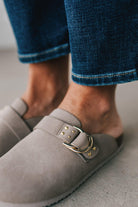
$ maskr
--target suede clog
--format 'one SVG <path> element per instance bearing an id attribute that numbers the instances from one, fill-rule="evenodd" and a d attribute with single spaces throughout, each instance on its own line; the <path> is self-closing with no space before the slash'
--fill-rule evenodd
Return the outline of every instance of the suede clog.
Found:
<path id="1" fill-rule="evenodd" d="M 75 116 L 68 112 L 60 109 L 55 109 L 50 115 L 45 117 L 35 128 L 33 132 L 20 142 L 0 159 L 0 207 L 46 207 L 58 202 L 70 194 L 91 175 L 114 156 L 122 148 L 122 135 L 117 139 L 111 136 L 104 134 L 97 134 L 89 135 L 81 130 L 81 123 Z"/>
<path id="2" fill-rule="evenodd" d="M 23 99 L 18 98 L 10 105 L 12 106 L 7 106 L 2 110 L 0 112 L 0 157 L 6 153 L 7 152 L 21 140 L 31 132 L 36 124 L 43 118 L 41 117 L 36 117 L 26 120 L 23 117 L 26 112 L 27 112 L 28 108 L 27 104 L 22 100 Z"/>

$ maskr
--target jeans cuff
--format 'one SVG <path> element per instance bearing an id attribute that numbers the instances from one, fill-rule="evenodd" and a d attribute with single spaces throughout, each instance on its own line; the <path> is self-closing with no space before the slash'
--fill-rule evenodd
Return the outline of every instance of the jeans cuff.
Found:
<path id="1" fill-rule="evenodd" d="M 23 54 L 18 53 L 18 57 L 21 62 L 24 63 L 36 63 L 46 61 L 51 59 L 58 58 L 58 57 L 66 55 L 70 53 L 70 48 L 68 43 L 65 44 L 51 48 L 40 52 L 31 53 Z"/>
<path id="2" fill-rule="evenodd" d="M 104 74 L 96 75 L 81 75 L 73 73 L 72 74 L 72 80 L 77 83 L 82 85 L 91 86 L 98 86 L 111 85 L 123 83 L 129 82 L 133 81 L 138 80 L 138 73 L 137 69 L 131 69 L 121 72 L 117 72 Z"/>

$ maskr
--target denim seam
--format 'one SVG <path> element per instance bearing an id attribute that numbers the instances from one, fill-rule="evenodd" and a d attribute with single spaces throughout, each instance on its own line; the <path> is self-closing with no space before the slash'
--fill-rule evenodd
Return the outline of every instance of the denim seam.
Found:
<path id="1" fill-rule="evenodd" d="M 49 60 L 57 58 L 65 55 L 69 54 L 69 51 L 65 52 L 64 52 L 48 57 L 40 58 L 42 57 L 35 57 L 37 58 L 32 60 L 31 58 L 22 58 L 24 59 L 20 58 L 18 59 L 23 63 L 30 63 L 28 64 L 33 63 L 38 63 Z"/>
<path id="2" fill-rule="evenodd" d="M 93 74 L 93 78 L 91 75 L 91 77 L 89 76 L 85 77 L 87 76 L 79 75 L 72 73 L 72 76 L 76 77 L 82 79 L 80 78 L 85 79 L 93 79 L 102 78 L 115 77 L 122 76 L 133 73 L 136 73 L 136 70 L 134 69 L 130 70 L 132 71 L 124 72 L 120 72 L 116 74 L 112 74 L 106 75 L 103 74 L 102 76 L 96 75 L 95 77 Z"/>
<path id="3" fill-rule="evenodd" d="M 68 48 L 69 46 L 68 42 L 67 44 L 64 44 L 53 48 L 40 52 L 36 53 L 24 54 L 20 54 L 19 52 L 18 57 L 23 59 L 24 58 L 38 57 L 39 56 L 50 53 L 55 52 L 61 49 Z"/>

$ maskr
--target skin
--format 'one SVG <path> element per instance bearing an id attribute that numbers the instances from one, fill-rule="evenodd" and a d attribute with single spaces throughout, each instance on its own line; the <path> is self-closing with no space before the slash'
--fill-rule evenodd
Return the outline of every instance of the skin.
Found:
<path id="1" fill-rule="evenodd" d="M 116 85 L 106 86 L 85 86 L 81 85 L 71 82 L 69 87 L 68 75 L 69 71 L 68 62 L 69 64 L 69 56 L 64 56 L 59 58 L 40 63 L 30 64 L 29 67 L 29 78 L 28 85 L 26 91 L 22 97 L 24 101 L 29 105 L 29 109 L 24 118 L 29 118 L 37 116 L 42 116 L 47 115 L 53 111 L 57 107 L 68 111 L 72 113 L 78 117 L 82 123 L 82 127 L 84 131 L 91 134 L 96 133 L 103 133 L 111 135 L 116 138 L 120 136 L 123 132 L 122 123 L 116 108 L 115 97 Z"/>
<path id="2" fill-rule="evenodd" d="M 55 108 L 57 108 L 63 99 L 68 89 L 69 83 L 68 77 L 69 69 L 69 55 L 44 62 L 32 64 L 29 65 L 29 73 L 27 89 L 26 90 L 22 97 L 22 98 L 28 105 L 29 109 L 23 118 L 27 119 L 33 117 L 39 116 L 43 116 L 47 115 L 52 112 Z"/>
<path id="3" fill-rule="evenodd" d="M 97 133 L 103 133 L 108 134 L 116 138 L 120 136 L 123 132 L 123 127 L 121 121 L 121 120 L 117 111 L 115 100 L 115 95 L 116 87 L 115 85 L 109 86 L 85 86 L 77 84 L 73 82 L 71 82 L 70 86 L 66 95 L 59 107 L 72 113 L 78 117 L 82 123 L 82 126 L 83 130 L 90 134 Z"/>

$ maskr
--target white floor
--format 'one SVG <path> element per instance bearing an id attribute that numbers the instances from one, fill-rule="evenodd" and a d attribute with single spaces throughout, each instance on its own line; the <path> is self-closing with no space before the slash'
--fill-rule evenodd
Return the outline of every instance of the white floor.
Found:
<path id="1" fill-rule="evenodd" d="M 138 207 L 138 82 L 133 82 L 118 86 L 117 95 L 117 103 L 120 114 L 124 125 L 125 133 L 125 144 L 124 148 L 118 156 L 105 166 L 92 177 L 72 195 L 60 203 L 55 206 L 58 207 Z M 11 103 L 15 98 L 20 96 L 23 92 L 26 86 L 27 80 L 27 65 L 20 64 L 17 59 L 15 51 L 0 51 L 0 108 L 7 104 Z"/>

